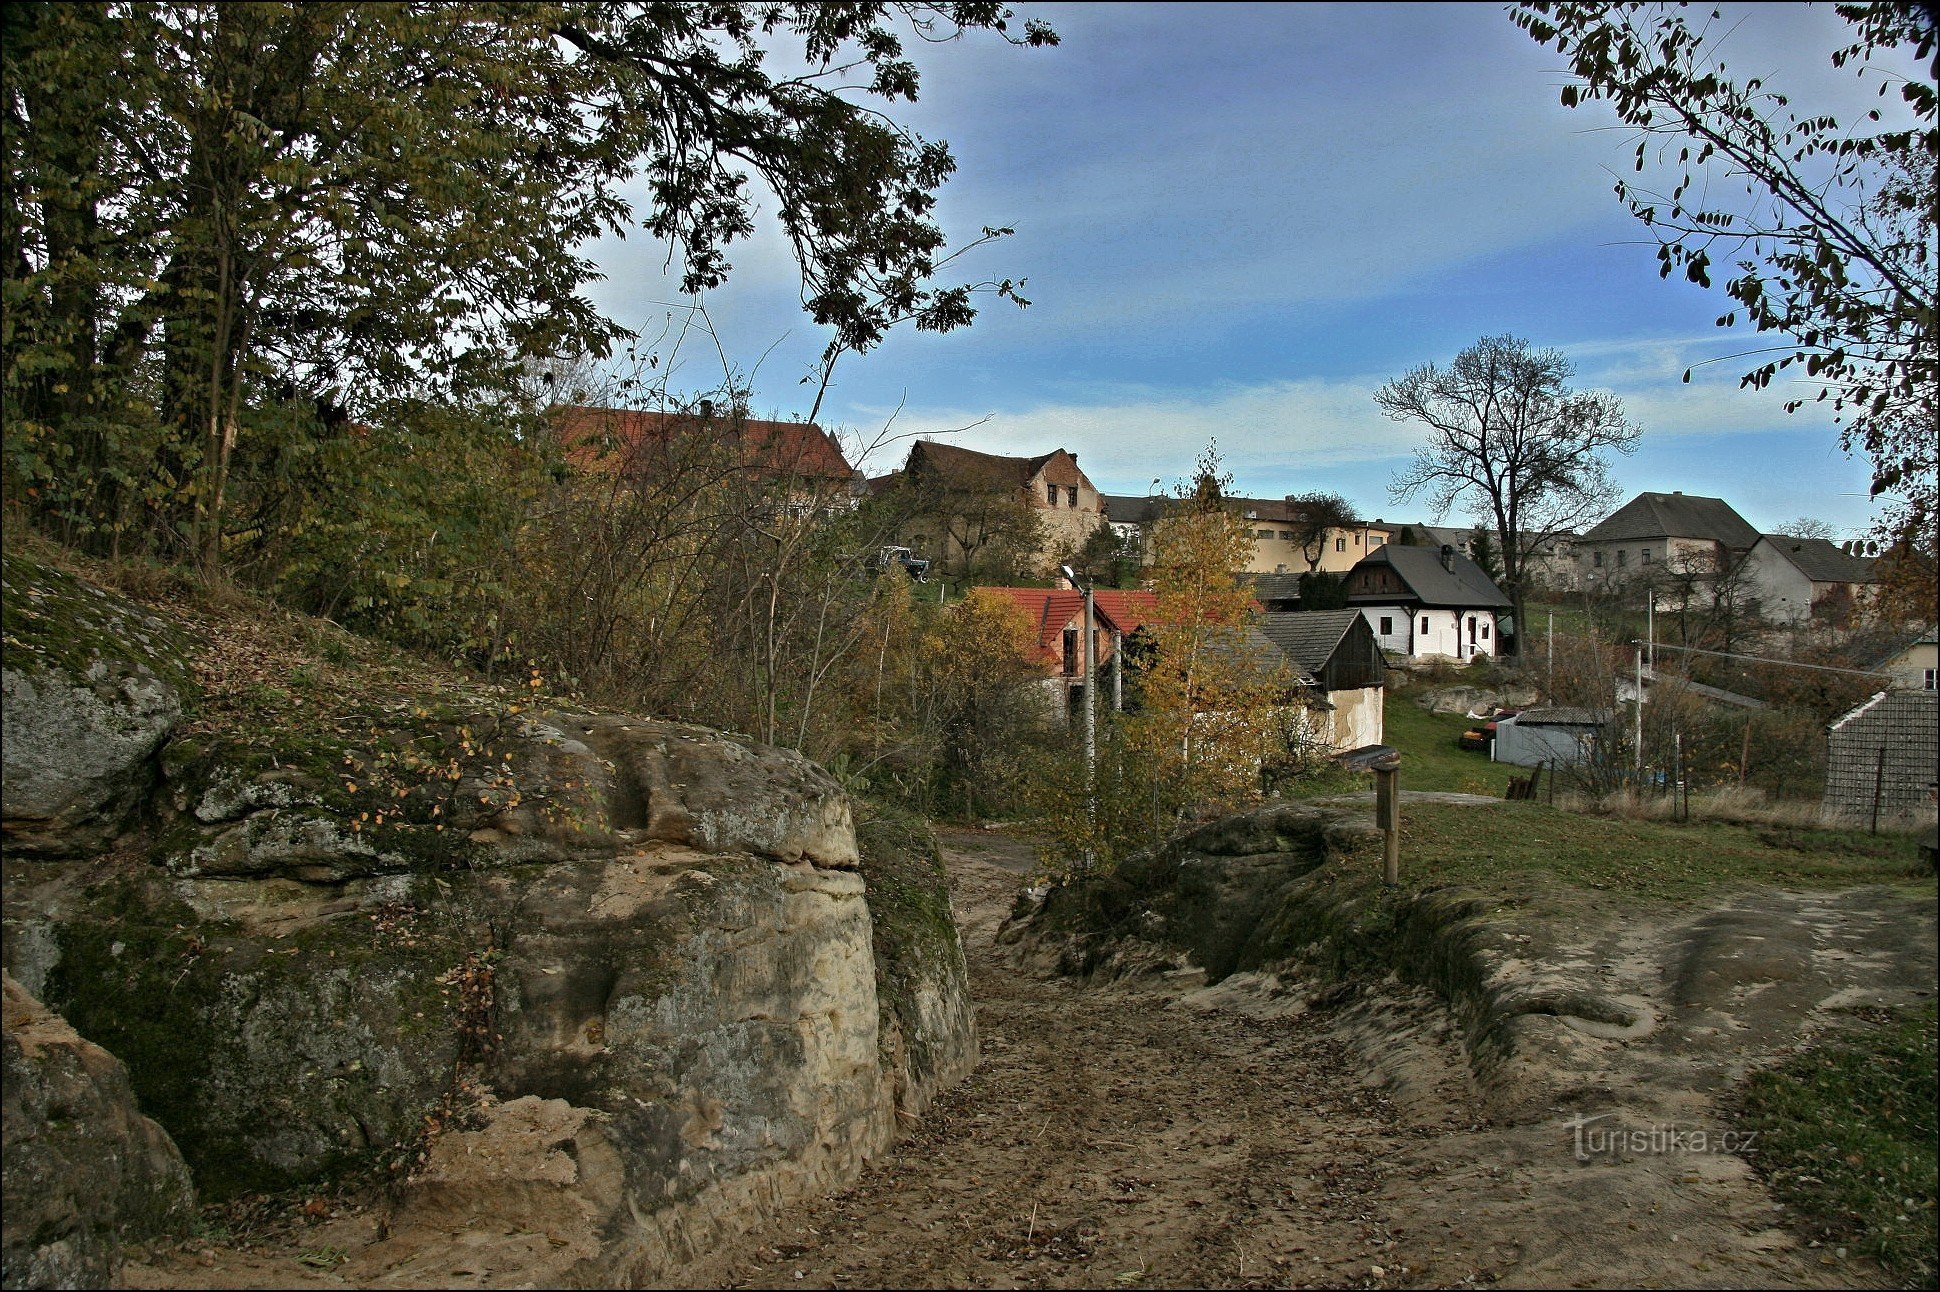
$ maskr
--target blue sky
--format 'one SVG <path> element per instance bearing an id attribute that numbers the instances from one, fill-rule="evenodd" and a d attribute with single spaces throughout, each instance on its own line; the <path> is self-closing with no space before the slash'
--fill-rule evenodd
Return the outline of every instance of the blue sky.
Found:
<path id="1" fill-rule="evenodd" d="M 1654 243 L 1610 191 L 1635 142 L 1598 109 L 1561 108 L 1562 57 L 1531 42 L 1496 5 L 1047 5 L 1017 5 L 1017 15 L 1048 18 L 1063 39 L 1057 48 L 1027 51 L 988 38 L 914 50 L 924 74 L 922 102 L 897 114 L 926 137 L 948 139 L 960 166 L 939 204 L 946 230 L 965 239 L 988 223 L 1018 232 L 957 262 L 966 278 L 1025 277 L 1028 311 L 989 297 L 973 327 L 941 336 L 900 333 L 869 355 L 844 357 L 820 420 L 871 450 L 863 465 L 872 475 L 895 468 L 917 434 L 992 452 L 1027 454 L 1067 447 L 1104 492 L 1138 494 L 1173 485 L 1214 437 L 1238 493 L 1269 497 L 1321 488 L 1342 493 L 1370 518 L 1426 519 L 1423 502 L 1394 503 L 1385 488 L 1422 433 L 1381 417 L 1371 391 L 1417 364 L 1446 361 L 1481 336 L 1510 333 L 1571 358 L 1578 387 L 1614 390 L 1644 434 L 1637 454 L 1614 463 L 1625 494 L 1647 489 L 1721 495 L 1762 530 L 1808 515 L 1855 534 L 1871 520 L 1866 463 L 1846 458 L 1824 409 L 1781 410 L 1801 388 L 1739 389 L 1757 334 L 1713 325 L 1730 304 L 1721 293 L 1658 277 Z M 676 384 L 699 390 L 720 381 L 722 357 L 752 380 L 758 414 L 804 416 L 813 390 L 800 384 L 826 339 L 799 311 L 798 279 L 770 225 L 734 249 L 735 277 L 703 302 L 720 350 L 692 336 L 672 355 Z M 1856 104 L 1852 81 L 1824 65 L 1844 25 L 1828 8 L 1770 4 L 1729 11 L 1728 67 L 1797 91 L 1795 103 Z M 664 249 L 639 239 L 596 243 L 596 303 L 649 336 L 689 308 L 663 270 Z"/>

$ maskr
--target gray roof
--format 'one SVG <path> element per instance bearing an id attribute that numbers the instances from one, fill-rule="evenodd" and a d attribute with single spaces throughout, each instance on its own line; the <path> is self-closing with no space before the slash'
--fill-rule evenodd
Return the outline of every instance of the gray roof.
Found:
<path id="1" fill-rule="evenodd" d="M 1473 560 L 1459 552 L 1451 554 L 1452 569 L 1444 568 L 1439 549 L 1385 545 L 1366 555 L 1354 568 L 1384 564 L 1392 567 L 1421 604 L 1439 607 L 1489 608 L 1508 609 L 1513 604 Z M 1394 601 L 1393 594 L 1377 594 L 1353 596 L 1352 601 L 1375 604 Z"/>
<path id="2" fill-rule="evenodd" d="M 1853 556 L 1826 539 L 1767 534 L 1760 536 L 1789 561 L 1810 581 L 1836 583 L 1868 583 L 1877 581 L 1871 559 Z"/>
<path id="3" fill-rule="evenodd" d="M 1608 720 L 1609 716 L 1590 709 L 1577 707 L 1548 707 L 1522 710 L 1511 718 L 1498 720 L 1530 726 L 1598 726 Z"/>
<path id="4" fill-rule="evenodd" d="M 1251 585 L 1254 596 L 1262 602 L 1292 600 L 1300 597 L 1299 574 L 1277 574 L 1243 573 L 1239 577 Z"/>
<path id="5" fill-rule="evenodd" d="M 1669 493 L 1642 493 L 1583 535 L 1581 541 L 1591 543 L 1672 537 L 1715 541 L 1736 549 L 1748 549 L 1758 541 L 1758 532 L 1721 499 L 1675 492 Z"/>
<path id="6" fill-rule="evenodd" d="M 1467 529 L 1411 523 L 1395 528 L 1392 541 L 1399 545 L 1438 547 L 1445 544 L 1464 551 L 1473 535 L 1473 527 Z"/>
<path id="7" fill-rule="evenodd" d="M 1176 500 L 1168 495 L 1142 496 L 1101 495 L 1101 502 L 1106 519 L 1113 523 L 1149 524 L 1161 518 L 1167 509 Z"/>
<path id="8" fill-rule="evenodd" d="M 1344 637 L 1362 615 L 1356 609 L 1265 613 L 1255 620 L 1259 631 L 1309 676 L 1319 676 Z"/>

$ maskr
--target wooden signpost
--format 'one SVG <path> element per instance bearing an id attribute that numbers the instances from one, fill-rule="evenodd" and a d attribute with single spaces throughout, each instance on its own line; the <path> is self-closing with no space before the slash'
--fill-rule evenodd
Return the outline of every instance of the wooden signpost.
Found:
<path id="1" fill-rule="evenodd" d="M 1399 883 L 1399 797 L 1398 774 L 1401 756 L 1396 752 L 1372 764 L 1376 780 L 1376 800 L 1375 807 L 1376 825 L 1384 834 L 1384 882 L 1391 887 Z"/>

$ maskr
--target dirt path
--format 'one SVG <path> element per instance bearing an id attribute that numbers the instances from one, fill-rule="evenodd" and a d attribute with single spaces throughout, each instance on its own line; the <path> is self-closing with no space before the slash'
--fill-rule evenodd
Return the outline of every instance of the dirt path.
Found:
<path id="1" fill-rule="evenodd" d="M 1558 1106 L 1519 1126 L 1477 1125 L 1479 1100 L 1446 1013 L 1424 995 L 1389 984 L 1348 1003 L 1309 1007 L 1314 985 L 1239 974 L 1210 989 L 1186 971 L 1098 987 L 1020 972 L 994 937 L 1033 861 L 1027 845 L 998 833 L 950 830 L 941 835 L 969 961 L 983 1063 L 846 1192 L 799 1206 L 681 1271 L 678 1287 L 1041 1287 L 1868 1286 L 1885 1282 L 1872 1264 L 1798 1246 L 1741 1155 L 1659 1151 L 1583 1154 L 1571 1121 L 1580 1111 L 1719 1131 L 1730 1123 L 1715 1101 L 1725 1032 L 1778 1035 L 1837 982 L 1927 983 L 1935 953 L 1931 914 L 1880 921 L 1869 895 L 1759 898 L 1589 937 L 1561 963 L 1630 993 L 1660 1025 L 1645 1047 L 1616 1046 L 1580 1105 Z M 215 1251 L 129 1269 L 125 1287 L 345 1285 L 356 1280 L 300 1264 L 296 1253 L 325 1244 L 356 1252 L 378 1239 L 372 1216 L 349 1215 L 256 1251 Z M 483 1231 L 460 1236 L 501 1273 L 465 1283 L 520 1286 L 523 1257 Z M 394 1271 L 366 1285 L 426 1285 Z M 1567 1045 L 1532 1062 L 1571 1063 Z"/>
<path id="2" fill-rule="evenodd" d="M 1303 1010 L 1304 993 L 1252 978 L 1205 990 L 1186 974 L 1098 988 L 1019 974 L 993 940 L 1030 860 L 1027 849 L 1001 836 L 952 831 L 942 836 L 971 967 L 984 1063 L 851 1191 L 814 1203 L 734 1242 L 685 1272 L 687 1287 L 1457 1286 L 1462 1285 L 1636 1286 L 1861 1285 L 1880 1281 L 1876 1269 L 1797 1247 L 1740 1157 L 1662 1155 L 1582 1162 L 1559 1121 L 1505 1130 L 1473 1125 L 1468 1069 L 1429 1002 L 1397 992 L 1344 1010 Z"/>

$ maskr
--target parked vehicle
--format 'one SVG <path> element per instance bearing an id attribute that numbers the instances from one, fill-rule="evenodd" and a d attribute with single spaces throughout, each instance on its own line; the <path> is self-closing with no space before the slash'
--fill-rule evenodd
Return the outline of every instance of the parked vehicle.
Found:
<path id="1" fill-rule="evenodd" d="M 1458 737 L 1457 743 L 1460 748 L 1480 752 L 1488 752 L 1495 740 L 1498 720 L 1515 716 L 1520 710 L 1496 707 L 1485 718 L 1475 712 L 1465 715 L 1477 723 Z"/>

